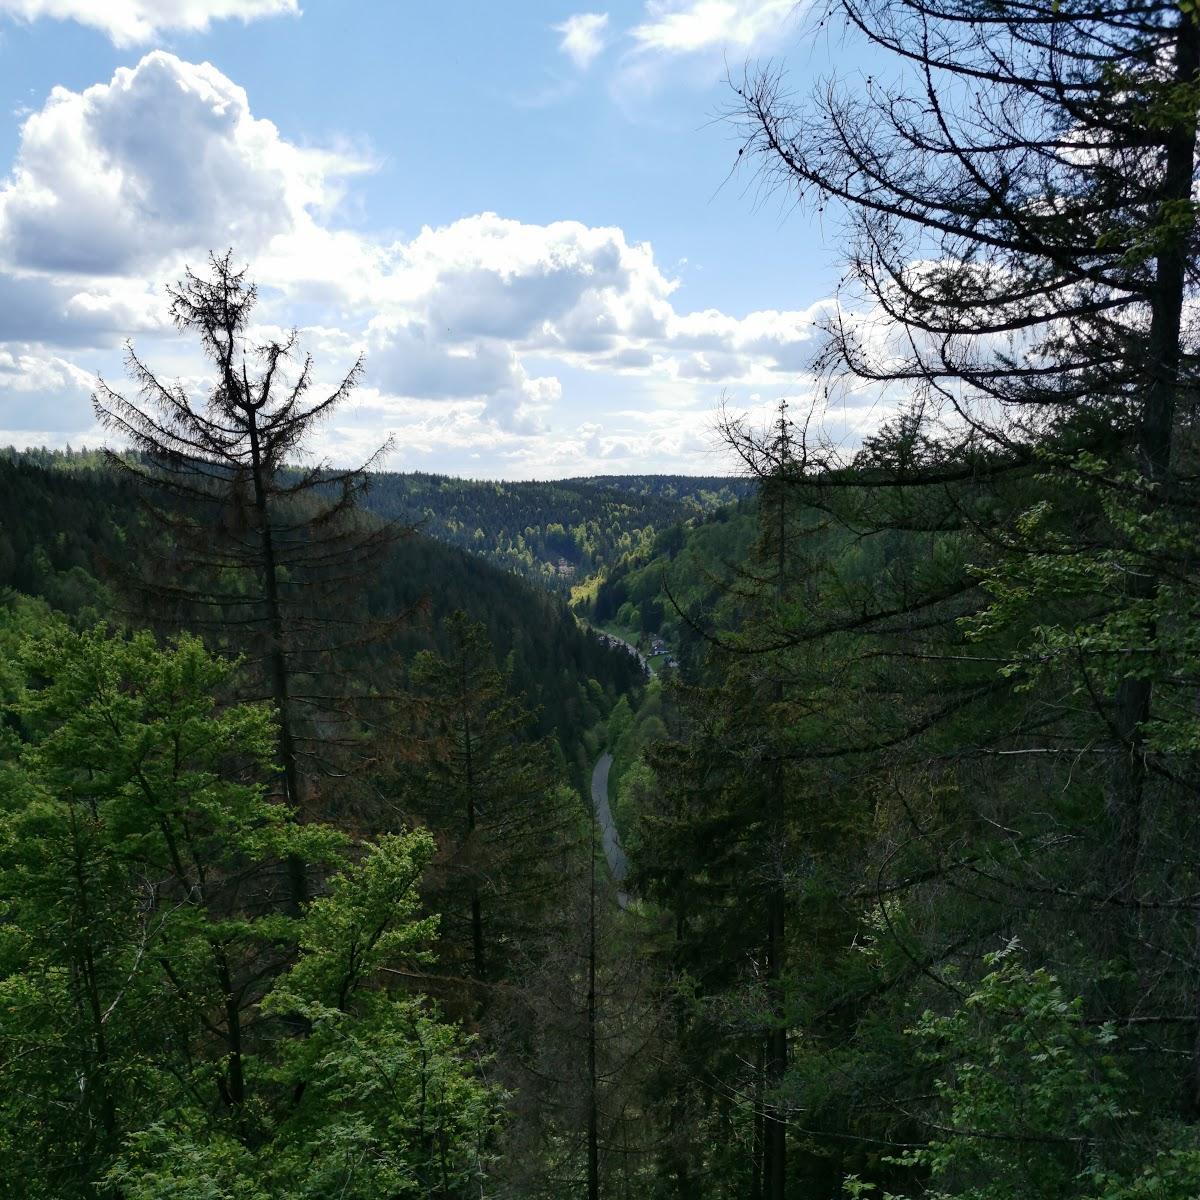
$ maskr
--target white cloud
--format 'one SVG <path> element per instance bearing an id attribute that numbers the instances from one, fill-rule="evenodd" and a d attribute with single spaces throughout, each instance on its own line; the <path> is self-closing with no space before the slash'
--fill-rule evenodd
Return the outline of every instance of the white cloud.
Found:
<path id="1" fill-rule="evenodd" d="M 693 401 L 693 385 L 786 387 L 807 370 L 814 321 L 820 310 L 755 312 L 739 318 L 713 310 L 678 314 L 672 301 L 678 285 L 661 270 L 649 243 L 630 243 L 619 227 L 593 227 L 569 220 L 537 226 L 487 213 L 421 231 L 412 241 L 392 247 L 387 268 L 371 285 L 377 311 L 367 324 L 368 365 L 372 380 L 387 391 L 407 397 L 488 400 L 485 415 L 512 428 L 542 424 L 537 414 L 553 411 L 563 390 L 557 371 L 573 370 L 616 378 L 663 381 Z M 525 365 L 530 360 L 552 364 L 557 374 L 540 374 Z"/>
<path id="2" fill-rule="evenodd" d="M 0 348 L 0 444 L 30 445 L 72 443 L 77 446 L 90 441 L 90 445 L 100 445 L 88 397 L 94 386 L 94 377 L 74 363 L 59 356 L 14 352 Z"/>
<path id="3" fill-rule="evenodd" d="M 586 69 L 607 45 L 606 32 L 609 20 L 608 13 L 579 13 L 571 16 L 563 23 L 553 27 L 555 31 L 561 33 L 560 48 L 580 69 Z"/>
<path id="4" fill-rule="evenodd" d="M 672 299 L 679 286 L 661 267 L 649 242 L 630 242 L 622 229 L 565 221 L 534 225 L 486 213 L 422 230 L 411 239 L 388 245 L 329 225 L 345 177 L 369 165 L 356 157 L 289 144 L 271 122 L 253 116 L 245 92 L 210 64 L 195 65 L 157 51 L 82 93 L 59 89 L 24 122 L 16 166 L 0 193 L 0 292 L 21 293 L 38 302 L 13 304 L 0 320 L 0 339 L 64 342 L 117 329 L 144 330 L 161 323 L 160 284 L 182 265 L 231 244 L 261 282 L 307 304 L 370 313 L 358 328 L 377 364 L 403 396 L 509 396 L 497 409 L 514 414 L 553 402 L 553 388 L 522 368 L 520 356 L 537 353 L 589 370 L 639 372 L 725 383 L 804 370 L 812 314 L 771 311 L 738 318 L 716 311 L 678 313 Z M 268 301 L 266 315 L 287 324 L 288 314 Z"/>
<path id="5" fill-rule="evenodd" d="M 585 352 L 613 349 L 626 337 L 661 333 L 672 312 L 668 298 L 677 286 L 659 270 L 649 243 L 630 244 L 619 227 L 591 227 L 573 220 L 531 225 L 486 212 L 436 228 L 426 227 L 411 241 L 396 247 L 381 296 L 387 305 L 419 310 L 441 339 L 504 338 L 529 347 Z"/>
<path id="6" fill-rule="evenodd" d="M 438 338 L 436 328 L 419 319 L 397 321 L 387 316 L 372 320 L 368 347 L 371 382 L 389 394 L 412 399 L 481 402 L 481 415 L 507 431 L 534 432 L 541 427 L 541 414 L 553 406 L 562 394 L 561 384 L 554 376 L 530 377 L 512 345 L 499 339 L 478 339 L 466 343 Z"/>
<path id="7" fill-rule="evenodd" d="M 0 269 L 0 343 L 36 343 L 69 346 L 115 344 L 131 333 L 158 329 L 164 325 L 162 305 L 141 281 L 113 279 L 82 285 L 42 274 L 6 273 Z"/>
<path id="8" fill-rule="evenodd" d="M 99 30 L 119 46 L 146 44 L 168 31 L 203 32 L 215 21 L 237 17 L 244 23 L 260 18 L 281 15 L 300 15 L 298 0 L 0 0 L 0 14 L 30 22 L 39 19 L 71 20 Z"/>
<path id="9" fill-rule="evenodd" d="M 267 249 L 272 238 L 311 228 L 314 210 L 328 208 L 336 198 L 340 178 L 368 166 L 346 154 L 298 148 L 282 138 L 273 123 L 251 116 L 246 93 L 210 64 L 192 64 L 157 50 L 131 68 L 120 68 L 109 82 L 78 93 L 55 87 L 46 104 L 23 122 L 16 165 L 0 192 L 0 256 L 12 267 L 83 275 L 118 275 L 151 268 L 162 260 L 233 244 L 249 255 Z"/>
<path id="10" fill-rule="evenodd" d="M 681 55 L 714 50 L 734 50 L 747 53 L 760 49 L 782 33 L 787 17 L 798 7 L 797 0 L 647 0 L 644 21 L 629 31 L 640 50 L 671 55 Z"/>
<path id="11" fill-rule="evenodd" d="M 88 429 L 81 382 L 98 368 L 115 381 L 122 375 L 115 347 L 128 335 L 167 376 L 194 377 L 201 368 L 165 322 L 163 284 L 230 243 L 262 287 L 262 320 L 286 327 L 302 312 L 319 365 L 334 373 L 363 349 L 368 358 L 362 415 L 327 433 L 326 453 L 362 445 L 394 428 L 414 465 L 441 466 L 478 453 L 494 473 L 578 472 L 570 453 L 591 455 L 624 470 L 651 463 L 659 469 L 717 469 L 695 458 L 719 396 L 803 392 L 816 310 L 733 313 L 682 308 L 679 283 L 657 259 L 651 243 L 631 240 L 621 228 L 563 220 L 536 225 L 486 212 L 432 227 L 394 243 L 335 226 L 337 207 L 347 177 L 370 166 L 360 155 L 298 147 L 252 111 L 245 92 L 215 68 L 156 52 L 81 94 L 57 88 L 42 108 L 26 117 L 14 169 L 0 188 L 0 351 L 18 363 L 0 383 L 0 428 Z M 605 412 L 603 432 L 576 434 L 598 412 Z M 58 397 L 72 397 L 60 420 L 45 417 Z M 61 363 L 76 364 L 77 375 L 61 375 Z"/>
<path id="12" fill-rule="evenodd" d="M 41 391 L 70 389 L 81 390 L 84 397 L 91 392 L 94 382 L 90 375 L 66 359 L 55 357 L 44 359 L 0 350 L 0 378 L 6 387 L 15 393 L 34 394 Z"/>

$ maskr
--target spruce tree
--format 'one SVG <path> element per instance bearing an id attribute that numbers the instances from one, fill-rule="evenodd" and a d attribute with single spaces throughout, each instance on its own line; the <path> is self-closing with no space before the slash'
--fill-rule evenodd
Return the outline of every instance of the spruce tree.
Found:
<path id="1" fill-rule="evenodd" d="M 829 11 L 880 55 L 895 80 L 875 74 L 856 90 L 833 81 L 800 105 L 790 101 L 778 70 L 748 77 L 736 107 L 746 138 L 743 151 L 769 178 L 822 210 L 828 205 L 845 229 L 846 274 L 818 364 L 832 389 L 874 392 L 901 406 L 936 458 L 924 462 L 875 460 L 868 478 L 826 480 L 827 489 L 894 483 L 924 496 L 903 506 L 908 513 L 924 501 L 962 530 L 981 524 L 947 489 L 983 480 L 1036 475 L 1056 489 L 1058 509 L 1078 507 L 1079 493 L 1064 503 L 1061 493 L 1083 480 L 1091 486 L 1090 502 L 1061 533 L 1098 556 L 1120 553 L 1131 561 L 1121 604 L 1141 640 L 1155 636 L 1145 617 L 1165 579 L 1181 570 L 1177 557 L 1137 546 L 1104 509 L 1107 494 L 1149 514 L 1167 504 L 1190 521 L 1190 424 L 1198 346 L 1184 312 L 1194 291 L 1197 218 L 1193 199 L 1200 90 L 1200 29 L 1190 6 L 1156 2 L 1034 5 L 948 0 L 839 0 Z M 1110 731 L 1109 819 L 1112 826 L 1111 886 L 1126 904 L 1135 896 L 1151 768 L 1156 676 L 1140 669 L 1126 671 L 1097 693 L 1098 716 Z M 1022 550 L 1017 510 L 1002 499 L 984 519 L 995 549 L 1042 554 L 1054 538 L 1039 538 Z M 870 518 L 879 527 L 895 526 L 897 514 L 877 504 Z M 814 446 L 827 468 L 845 461 Z M 1086 654 L 1075 681 L 1091 680 Z"/>
<path id="2" fill-rule="evenodd" d="M 278 714 L 277 759 L 288 804 L 297 812 L 304 810 L 336 744 L 353 740 L 357 729 L 346 672 L 347 654 L 365 644 L 382 639 L 399 618 L 371 620 L 363 607 L 363 584 L 399 535 L 397 527 L 365 517 L 360 508 L 370 469 L 388 449 L 384 445 L 361 467 L 337 470 L 320 461 L 302 466 L 315 431 L 345 404 L 362 373 L 361 357 L 324 398 L 310 399 L 315 368 L 310 355 L 299 353 L 298 334 L 257 339 L 251 323 L 259 294 L 230 252 L 211 256 L 207 275 L 191 272 L 169 290 L 173 320 L 181 332 L 196 335 L 215 376 L 210 392 L 199 398 L 162 378 L 129 346 L 126 361 L 138 395 L 130 399 L 101 380 L 92 400 L 99 420 L 121 443 L 108 453 L 111 461 L 143 484 L 160 534 L 157 558 L 131 582 L 159 620 L 200 630 L 222 648 L 246 655 L 252 670 L 252 694 L 272 700 Z M 303 865 L 289 863 L 289 885 L 295 902 L 308 895 Z"/>
<path id="3" fill-rule="evenodd" d="M 412 725 L 410 768 L 397 780 L 401 808 L 427 823 L 439 840 L 435 890 L 444 919 L 444 964 L 462 963 L 474 983 L 478 999 L 486 999 L 489 983 L 520 976 L 528 963 L 537 961 L 553 938 L 578 830 L 568 791 L 558 772 L 550 741 L 531 736 L 532 715 L 512 692 L 506 674 L 498 668 L 484 627 L 458 610 L 443 622 L 449 650 L 442 656 L 426 650 L 415 657 L 410 671 L 411 693 L 405 702 Z"/>

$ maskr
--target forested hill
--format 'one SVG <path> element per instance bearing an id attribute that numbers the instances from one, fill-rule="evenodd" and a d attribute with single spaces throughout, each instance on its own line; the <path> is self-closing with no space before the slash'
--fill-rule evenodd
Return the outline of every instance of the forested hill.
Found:
<path id="1" fill-rule="evenodd" d="M 700 644 L 690 622 L 710 619 L 720 608 L 729 606 L 728 581 L 737 564 L 744 560 L 757 534 L 757 506 L 755 498 L 749 495 L 690 524 L 673 526 L 659 533 L 640 553 L 629 555 L 588 588 L 577 593 L 574 610 L 594 624 L 614 631 L 635 644 L 660 637 L 671 650 L 688 656 Z"/>
<path id="2" fill-rule="evenodd" d="M 704 515 L 751 492 L 752 484 L 736 478 L 675 476 L 600 476 L 548 482 L 510 482 L 480 481 L 420 473 L 381 473 L 374 475 L 365 505 L 385 518 L 417 524 L 428 536 L 472 552 L 503 568 L 563 592 L 604 565 L 611 566 L 627 556 L 647 550 L 656 535 L 677 524 Z"/>
<path id="3" fill-rule="evenodd" d="M 444 652 L 444 618 L 459 608 L 484 625 L 498 656 L 510 665 L 514 685 L 538 711 L 537 724 L 542 733 L 556 732 L 569 758 L 582 751 L 582 733 L 600 721 L 615 698 L 639 687 L 641 674 L 632 657 L 609 648 L 577 625 L 561 599 L 476 557 L 417 532 L 395 546 L 371 587 L 370 607 L 383 614 L 419 609 L 409 626 L 396 633 L 392 649 L 404 660 L 424 647 Z M 120 606 L 105 582 L 103 565 L 132 557 L 150 534 L 134 488 L 125 477 L 108 470 L 98 456 L 37 452 L 0 455 L 0 588 L 45 599 L 52 607 L 84 622 L 110 618 Z"/>
<path id="4" fill-rule="evenodd" d="M 95 416 L 134 456 L 107 469 L 93 455 L 0 455 L 0 1200 L 1198 1200 L 1200 1190 L 1200 13 L 1195 2 L 832 1 L 798 36 L 839 39 L 839 63 L 750 66 L 733 81 L 730 147 L 743 187 L 799 205 L 838 241 L 833 304 L 799 292 L 786 310 L 686 312 L 653 288 L 597 345 L 643 341 L 656 371 L 641 393 L 653 421 L 728 377 L 733 403 L 796 382 L 812 401 L 802 418 L 721 417 L 724 448 L 759 484 L 646 476 L 510 484 L 309 470 L 359 377 L 359 362 L 313 364 L 288 327 L 313 312 L 271 267 L 266 321 L 239 250 L 215 254 L 168 290 L 174 327 L 204 354 L 204 391 L 164 386 L 131 342 L 127 394 L 97 382 Z M 539 250 L 522 276 L 468 269 L 447 265 L 417 320 L 567 295 Z M 577 233 L 570 256 L 593 269 L 560 325 L 563 363 L 603 291 L 649 243 L 627 244 L 608 267 Z M 588 631 L 587 621 L 675 653 L 654 678 Z M 537 365 L 517 323 L 495 323 L 494 349 Z M 560 28 L 568 54 L 584 26 L 598 39 L 606 17 L 583 13 Z M 693 350 L 714 369 L 699 392 L 681 354 Z M 7 374 L 38 389 L 42 369 L 22 355 Z M 339 390 L 308 395 L 305 383 L 345 371 Z M 812 341 L 779 336 L 807 310 Z M 781 262 L 820 252 L 812 240 L 779 249 Z M 55 229 L 87 228 L 68 202 Z M 728 15 L 791 5 L 708 5 Z M 755 45 L 781 44 L 763 17 Z"/>

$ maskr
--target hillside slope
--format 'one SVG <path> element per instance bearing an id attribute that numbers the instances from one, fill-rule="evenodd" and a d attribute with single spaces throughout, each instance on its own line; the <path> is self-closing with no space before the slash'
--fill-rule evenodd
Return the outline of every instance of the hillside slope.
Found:
<path id="1" fill-rule="evenodd" d="M 750 486 L 743 480 L 678 476 L 619 476 L 519 482 L 480 481 L 425 474 L 374 474 L 366 505 L 382 517 L 418 525 L 421 531 L 436 540 L 466 549 L 505 569 L 564 593 L 579 581 L 630 556 L 645 552 L 659 533 L 679 523 L 700 517 L 747 494 Z"/>
<path id="2" fill-rule="evenodd" d="M 536 710 L 540 732 L 556 732 L 569 756 L 585 730 L 596 724 L 619 695 L 638 689 L 642 672 L 628 654 L 615 651 L 577 624 L 562 599 L 462 550 L 416 532 L 396 546 L 370 586 L 370 607 L 385 614 L 420 607 L 412 624 L 397 635 L 392 651 L 406 659 L 418 649 L 447 649 L 440 644 L 442 618 L 459 608 L 486 625 L 492 643 L 511 669 L 514 683 Z M 100 564 L 130 560 L 151 532 L 129 480 L 106 469 L 94 457 L 39 454 L 0 456 L 0 588 L 39 597 L 84 624 L 107 618 L 121 608 Z"/>
<path id="3" fill-rule="evenodd" d="M 673 526 L 658 534 L 644 550 L 613 566 L 594 586 L 576 593 L 574 611 L 595 625 L 605 628 L 652 652 L 655 643 L 660 642 L 675 652 L 686 652 L 698 640 L 690 622 L 703 623 L 721 603 L 729 603 L 724 586 L 736 564 L 741 563 L 756 535 L 756 502 L 752 496 L 722 507 L 691 524 Z"/>

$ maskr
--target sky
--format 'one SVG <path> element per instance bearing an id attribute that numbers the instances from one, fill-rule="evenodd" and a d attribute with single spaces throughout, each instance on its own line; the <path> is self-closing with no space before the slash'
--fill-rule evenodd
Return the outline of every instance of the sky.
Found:
<path id="1" fill-rule="evenodd" d="M 839 281 L 836 238 L 814 216 L 738 169 L 728 76 L 766 59 L 782 62 L 797 93 L 847 66 L 846 55 L 793 0 L 631 0 L 586 10 L 577 3 L 373 0 L 0 0 L 0 445 L 94 446 L 103 441 L 88 400 L 99 376 L 120 390 L 126 341 L 163 376 L 204 394 L 205 363 L 169 322 L 165 286 L 229 246 L 260 286 L 259 331 L 265 337 L 296 326 L 328 389 L 362 352 L 366 371 L 351 403 L 320 431 L 314 454 L 347 465 L 392 437 L 387 467 L 496 478 L 730 470 L 713 431 L 719 406 L 763 420 L 781 398 L 807 405 L 815 322 Z M 880 420 L 879 406 L 849 402 L 827 422 L 835 436 L 856 437 Z"/>

